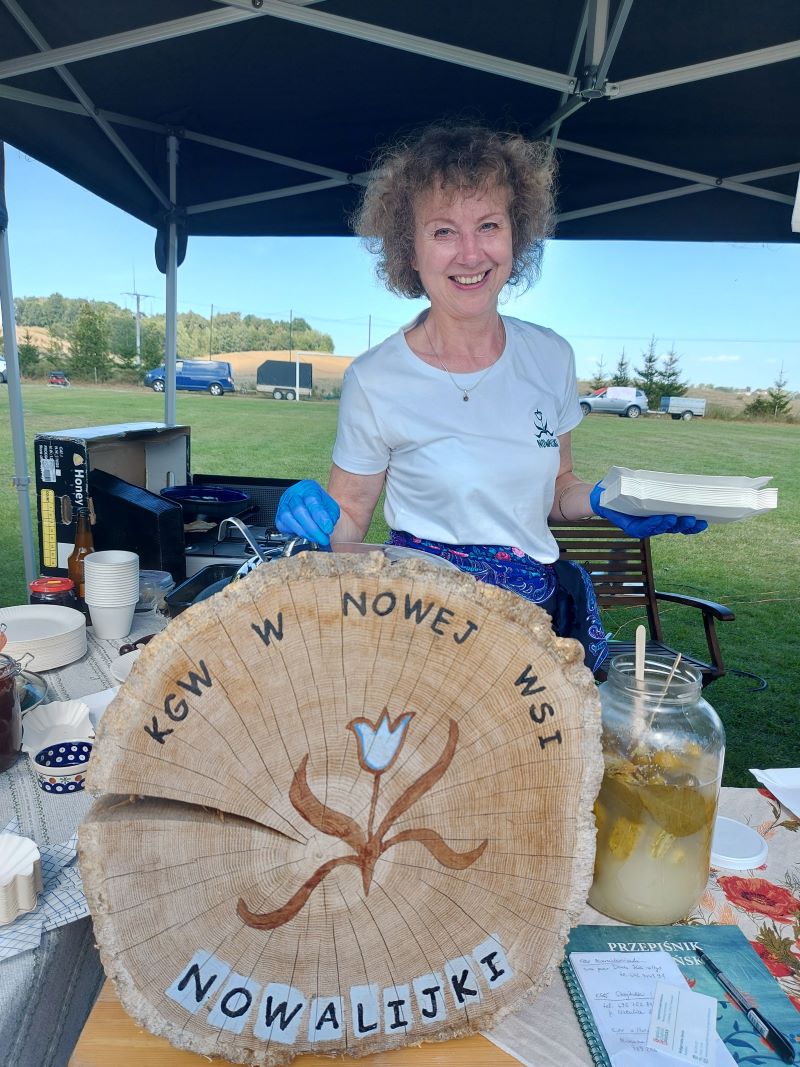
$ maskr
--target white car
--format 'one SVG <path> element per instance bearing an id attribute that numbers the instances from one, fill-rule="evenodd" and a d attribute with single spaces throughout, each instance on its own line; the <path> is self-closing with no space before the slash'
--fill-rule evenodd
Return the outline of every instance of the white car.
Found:
<path id="1" fill-rule="evenodd" d="M 648 413 L 648 401 L 645 393 L 633 387 L 610 386 L 580 398 L 580 406 L 584 416 L 593 412 L 606 413 L 611 413 L 630 418 L 637 418 L 644 413 Z"/>
<path id="2" fill-rule="evenodd" d="M 4 383 L 7 381 L 6 364 L 6 360 L 2 357 L 0 357 L 0 383 Z"/>

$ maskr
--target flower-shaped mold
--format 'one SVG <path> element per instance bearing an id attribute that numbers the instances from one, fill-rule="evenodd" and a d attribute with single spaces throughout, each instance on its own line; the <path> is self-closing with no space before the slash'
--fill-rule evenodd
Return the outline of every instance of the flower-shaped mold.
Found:
<path id="1" fill-rule="evenodd" d="M 22 750 L 32 755 L 49 746 L 64 740 L 93 740 L 95 735 L 94 728 L 91 722 L 88 705 L 79 699 L 68 701 L 57 701 L 43 704 L 27 713 L 24 719 Z"/>
<path id="2" fill-rule="evenodd" d="M 31 757 L 42 790 L 49 793 L 61 794 L 78 792 L 84 789 L 87 766 L 91 758 L 93 746 L 90 740 L 70 739 L 51 744 Z"/>
<path id="3" fill-rule="evenodd" d="M 10 833 L 0 833 L 0 924 L 12 923 L 18 916 L 36 909 L 37 894 L 42 890 L 41 860 L 39 850 L 33 840 Z"/>

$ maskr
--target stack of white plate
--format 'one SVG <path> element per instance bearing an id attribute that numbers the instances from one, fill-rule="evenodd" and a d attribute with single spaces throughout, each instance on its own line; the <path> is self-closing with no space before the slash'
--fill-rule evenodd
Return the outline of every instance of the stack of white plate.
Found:
<path id="1" fill-rule="evenodd" d="M 85 618 L 81 612 L 64 606 L 35 604 L 0 608 L 0 624 L 4 625 L 8 643 L 2 651 L 21 663 L 27 670 L 43 671 L 60 667 L 73 662 L 85 654 L 87 647 Z"/>
<path id="2" fill-rule="evenodd" d="M 725 523 L 753 516 L 777 508 L 777 488 L 764 488 L 770 480 L 770 476 L 757 478 L 730 476 L 685 475 L 644 470 L 635 470 L 614 466 L 602 480 L 604 488 L 600 503 L 605 507 L 633 516 L 669 514 L 684 516 L 689 515 L 715 523 Z"/>

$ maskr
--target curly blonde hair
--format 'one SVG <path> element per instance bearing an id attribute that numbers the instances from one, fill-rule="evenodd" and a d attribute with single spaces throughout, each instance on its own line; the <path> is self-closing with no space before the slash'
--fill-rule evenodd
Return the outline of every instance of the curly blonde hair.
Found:
<path id="1" fill-rule="evenodd" d="M 513 260 L 509 284 L 527 288 L 538 279 L 545 241 L 553 230 L 555 215 L 553 192 L 555 166 L 548 146 L 513 133 L 500 133 L 479 125 L 436 125 L 425 128 L 411 139 L 384 149 L 375 163 L 359 208 L 352 219 L 355 233 L 363 239 L 368 250 L 378 256 L 376 272 L 388 289 L 396 294 L 413 298 L 426 295 L 418 273 L 414 266 L 415 208 L 420 196 L 437 187 L 457 193 L 475 194 L 496 186 L 508 188 L 512 238 Z"/>

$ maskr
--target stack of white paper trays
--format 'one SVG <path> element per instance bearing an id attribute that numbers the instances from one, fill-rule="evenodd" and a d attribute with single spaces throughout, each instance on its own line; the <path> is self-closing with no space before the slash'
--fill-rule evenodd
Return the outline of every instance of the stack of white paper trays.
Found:
<path id="1" fill-rule="evenodd" d="M 630 515 L 639 516 L 669 514 L 694 516 L 712 523 L 725 523 L 749 517 L 777 508 L 777 489 L 764 489 L 765 485 L 771 480 L 771 476 L 755 478 L 731 476 L 714 476 L 668 473 L 644 470 L 635 470 L 614 466 L 603 479 L 604 490 L 600 500 L 603 506 Z"/>
<path id="2" fill-rule="evenodd" d="M 40 605 L 36 604 L 0 608 L 0 624 L 5 624 L 5 632 L 8 642 L 3 652 L 18 661 L 22 661 L 26 669 L 38 672 L 60 667 L 73 662 L 83 656 L 87 649 L 86 626 L 84 615 L 75 609 L 57 605 Z"/>

